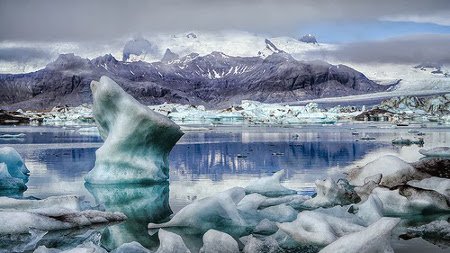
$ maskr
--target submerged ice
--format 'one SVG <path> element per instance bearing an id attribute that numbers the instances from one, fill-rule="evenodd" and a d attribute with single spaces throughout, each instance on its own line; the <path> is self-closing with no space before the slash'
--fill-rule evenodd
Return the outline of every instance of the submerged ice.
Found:
<path id="1" fill-rule="evenodd" d="M 166 181 L 169 175 L 168 154 L 183 134 L 179 126 L 166 117 L 151 110 L 137 101 L 110 78 L 103 76 L 99 82 L 92 80 L 91 87 L 93 98 L 93 113 L 100 135 L 106 141 L 96 152 L 96 159 L 95 166 L 85 178 L 88 183 L 97 184 L 156 182 Z"/>

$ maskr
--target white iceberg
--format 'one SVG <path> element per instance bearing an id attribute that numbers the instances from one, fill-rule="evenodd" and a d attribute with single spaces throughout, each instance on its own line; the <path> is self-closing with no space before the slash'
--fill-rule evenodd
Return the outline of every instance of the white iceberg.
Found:
<path id="1" fill-rule="evenodd" d="M 386 155 L 375 160 L 360 168 L 359 167 L 351 169 L 347 172 L 348 178 L 352 185 L 362 186 L 365 182 L 366 178 L 375 176 L 381 173 L 382 177 L 379 184 L 387 187 L 391 187 L 403 184 L 410 180 L 423 178 L 425 176 L 414 168 L 412 165 L 395 156 L 390 155 Z"/>
<path id="2" fill-rule="evenodd" d="M 450 199 L 450 179 L 446 178 L 434 177 L 429 177 L 431 178 L 427 178 L 420 180 L 414 180 L 407 182 L 407 185 L 423 189 L 432 190 L 433 190 L 445 196 Z"/>
<path id="3" fill-rule="evenodd" d="M 239 187 L 235 187 L 220 193 L 214 196 L 198 200 L 186 206 L 177 213 L 175 215 L 170 221 L 160 224 L 149 223 L 148 228 L 150 229 L 172 227 L 178 227 L 196 230 L 199 232 L 205 232 L 210 229 L 215 229 L 223 231 L 229 229 L 233 231 L 238 231 L 240 227 L 245 229 L 247 225 L 246 221 L 242 218 L 236 205 L 245 197 L 245 190 Z"/>
<path id="4" fill-rule="evenodd" d="M 337 184 L 333 179 L 329 178 L 325 180 L 316 180 L 315 184 L 317 193 L 315 197 L 304 201 L 300 206 L 307 208 L 329 207 L 337 205 L 345 205 L 359 201 L 359 197 L 349 184 L 346 180 L 340 179 Z"/>
<path id="5" fill-rule="evenodd" d="M 417 214 L 422 214 L 444 212 L 449 212 L 450 207 L 445 196 L 437 192 L 430 190 L 426 190 L 414 187 L 406 186 L 401 186 L 394 190 L 390 190 L 386 188 L 380 187 L 373 189 L 372 193 L 366 202 L 354 206 L 356 210 L 356 214 L 361 217 L 366 216 L 372 216 L 375 214 L 383 216 L 407 216 Z"/>
<path id="6" fill-rule="evenodd" d="M 0 163 L 1 163 L 5 164 L 8 172 L 10 176 L 16 178 L 21 179 L 25 184 L 28 180 L 29 175 L 30 171 L 27 168 L 22 157 L 20 155 L 14 148 L 10 147 L 4 147 L 0 148 Z"/>
<path id="7" fill-rule="evenodd" d="M 253 253 L 257 252 L 272 253 L 279 252 L 280 248 L 277 241 L 273 238 L 272 237 L 258 238 L 252 235 L 251 235 L 243 237 L 239 240 L 245 244 L 245 246 L 243 250 L 244 253 Z"/>
<path id="8" fill-rule="evenodd" d="M 122 221 L 126 219 L 126 216 L 120 213 L 108 213 L 95 210 L 75 211 L 67 209 L 57 208 L 50 208 L 48 209 L 36 209 L 25 211 L 18 210 L 12 211 L 0 211 L 0 234 L 15 234 L 28 233 L 30 229 L 36 229 L 45 231 L 49 231 L 67 229 L 76 228 L 98 224 Z"/>
<path id="9" fill-rule="evenodd" d="M 316 211 L 303 211 L 298 214 L 297 219 L 292 222 L 286 223 L 277 223 L 277 225 L 281 230 L 289 235 L 294 240 L 303 245 L 316 245 L 321 246 L 330 244 L 338 238 L 344 235 L 362 230 L 364 227 L 351 221 L 351 220 Z"/>
<path id="10" fill-rule="evenodd" d="M 160 245 L 156 253 L 190 253 L 190 251 L 186 246 L 182 238 L 178 235 L 174 233 L 161 229 L 159 229 L 158 236 L 160 241 Z"/>
<path id="11" fill-rule="evenodd" d="M 390 235 L 393 228 L 400 222 L 400 218 L 382 218 L 376 222 L 368 227 L 360 231 L 345 235 L 321 250 L 320 253 L 373 253 L 377 252 L 382 253 L 390 253 L 394 252 L 390 244 Z"/>
<path id="12" fill-rule="evenodd" d="M 428 157 L 450 157 L 450 147 L 435 147 L 437 148 L 427 149 L 420 149 L 419 152 L 421 154 Z"/>
<path id="13" fill-rule="evenodd" d="M 77 211 L 81 211 L 82 208 L 81 203 L 82 199 L 78 196 L 74 195 L 67 195 L 63 196 L 51 196 L 45 199 L 40 200 L 26 199 L 17 199 L 5 197 L 0 197 L 0 210 L 28 210 L 44 208 L 62 208 Z"/>
<path id="14" fill-rule="evenodd" d="M 206 232 L 203 236 L 203 246 L 200 250 L 200 253 L 239 253 L 239 249 L 237 241 L 234 238 L 227 234 L 216 230 L 211 229 Z"/>
<path id="15" fill-rule="evenodd" d="M 183 134 L 179 126 L 166 117 L 153 111 L 141 104 L 126 92 L 110 78 L 103 76 L 99 82 L 91 81 L 91 88 L 93 95 L 93 112 L 100 135 L 106 141 L 96 152 L 96 159 L 95 166 L 84 179 L 89 183 L 100 184 L 154 182 L 166 181 L 169 176 L 168 154 Z"/>
<path id="16" fill-rule="evenodd" d="M 248 193 L 258 193 L 265 196 L 273 197 L 296 194 L 297 193 L 295 190 L 289 189 L 281 185 L 280 181 L 285 176 L 285 170 L 281 170 L 270 176 L 260 178 L 253 181 L 244 189 Z"/>

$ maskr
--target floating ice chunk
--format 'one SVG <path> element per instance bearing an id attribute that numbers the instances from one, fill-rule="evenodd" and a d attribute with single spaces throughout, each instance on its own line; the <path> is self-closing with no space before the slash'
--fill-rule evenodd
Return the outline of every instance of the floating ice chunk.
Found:
<path id="1" fill-rule="evenodd" d="M 22 139 L 27 135 L 24 133 L 20 133 L 18 134 L 4 134 L 0 135 L 0 139 Z"/>
<path id="2" fill-rule="evenodd" d="M 268 220 L 279 222 L 287 222 L 295 220 L 297 216 L 297 211 L 291 207 L 285 204 L 279 204 L 281 205 L 271 206 L 263 209 L 259 211 L 260 216 L 263 218 L 270 219 Z"/>
<path id="3" fill-rule="evenodd" d="M 270 253 L 279 252 L 280 248 L 277 241 L 273 238 L 272 237 L 258 238 L 252 235 L 250 235 L 240 239 L 245 245 L 244 249 L 243 250 L 244 253 L 265 252 Z"/>
<path id="4" fill-rule="evenodd" d="M 0 163 L 2 163 L 6 164 L 7 169 L 9 173 L 12 177 L 22 179 L 25 184 L 28 180 L 29 174 L 30 172 L 25 165 L 25 164 L 22 158 L 18 152 L 13 148 L 9 147 L 2 147 L 4 148 L 0 148 Z"/>
<path id="5" fill-rule="evenodd" d="M 320 253 L 373 253 L 375 252 L 392 253 L 393 251 L 389 241 L 391 232 L 394 227 L 400 222 L 400 218 L 381 218 L 380 220 L 361 231 L 352 233 L 352 234 L 345 235 L 321 250 Z"/>
<path id="6" fill-rule="evenodd" d="M 134 242 L 126 243 L 122 244 L 121 246 L 111 252 L 112 253 L 151 253 L 151 251 L 142 246 L 139 242 L 133 241 Z"/>
<path id="7" fill-rule="evenodd" d="M 282 204 L 286 204 L 295 208 L 301 204 L 305 201 L 311 198 L 311 197 L 307 195 L 303 195 L 295 194 L 294 195 L 290 195 L 272 198 L 267 198 L 261 202 L 260 207 L 266 207 L 278 205 Z"/>
<path id="8" fill-rule="evenodd" d="M 36 230 L 33 229 L 29 231 L 30 235 L 31 235 L 29 240 L 25 243 L 18 245 L 15 247 L 14 247 L 12 251 L 15 252 L 22 252 L 29 251 L 35 249 L 38 242 L 49 232 L 45 231 Z"/>
<path id="9" fill-rule="evenodd" d="M 432 190 L 433 190 L 449 198 L 450 198 L 450 179 L 446 178 L 434 177 L 430 177 L 432 178 L 426 178 L 419 181 L 420 180 L 414 180 L 407 182 L 407 185 L 423 189 Z"/>
<path id="10" fill-rule="evenodd" d="M 425 173 L 426 176 L 422 178 L 432 176 L 444 178 L 450 178 L 450 159 L 443 157 L 427 157 L 429 158 L 422 159 L 412 164 L 415 169 L 420 172 Z M 423 179 L 421 178 L 417 178 L 418 180 Z"/>
<path id="11" fill-rule="evenodd" d="M 445 220 L 436 220 L 426 224 L 415 227 L 411 227 L 407 228 L 407 233 L 400 236 L 403 239 L 409 239 L 417 237 L 421 237 L 426 240 L 430 241 L 434 244 L 443 244 L 444 248 L 448 247 L 450 240 L 450 223 Z"/>
<path id="12" fill-rule="evenodd" d="M 182 253 L 190 253 L 190 250 L 188 249 L 180 236 L 174 233 L 161 229 L 159 229 L 158 236 L 160 241 L 160 245 L 156 253 L 175 253 L 173 252 Z"/>
<path id="13" fill-rule="evenodd" d="M 285 170 L 281 170 L 271 175 L 273 176 L 263 177 L 255 180 L 250 183 L 245 189 L 247 193 L 257 193 L 261 194 L 265 196 L 273 197 L 287 195 L 296 194 L 297 192 L 295 190 L 289 189 L 281 185 L 280 182 L 282 178 L 285 174 Z"/>
<path id="14" fill-rule="evenodd" d="M 182 209 L 168 222 L 160 224 L 148 223 L 148 229 L 171 227 L 180 227 L 189 228 L 200 232 L 204 232 L 210 229 L 217 229 L 223 231 L 229 228 L 233 231 L 236 231 L 240 228 L 245 228 L 247 224 L 240 214 L 237 205 L 245 196 L 245 188 L 235 187 L 220 193 L 214 196 L 205 198 L 194 202 L 186 206 Z"/>
<path id="15" fill-rule="evenodd" d="M 118 213 L 110 213 L 93 210 L 79 211 L 81 212 L 66 209 L 54 208 L 47 209 L 37 209 L 26 211 L 0 211 L 0 234 L 14 234 L 27 233 L 32 228 L 45 231 L 49 231 L 67 229 L 93 225 L 97 224 L 122 221 L 126 219 L 125 215 Z"/>
<path id="16" fill-rule="evenodd" d="M 345 219 L 327 214 L 313 211 L 304 211 L 298 214 L 297 219 L 292 222 L 286 223 L 277 223 L 277 226 L 299 243 L 303 245 L 327 245 L 344 235 L 362 230 L 364 227 Z"/>
<path id="17" fill-rule="evenodd" d="M 382 174 L 380 185 L 391 187 L 403 184 L 410 180 L 414 179 L 423 178 L 423 174 L 415 170 L 413 166 L 399 158 L 395 156 L 390 155 L 386 155 L 375 160 L 360 168 L 359 167 L 351 169 L 347 172 L 349 180 L 352 185 L 362 186 L 365 182 L 365 178 L 374 176 L 378 174 Z"/>
<path id="18" fill-rule="evenodd" d="M 27 187 L 23 181 L 22 179 L 16 178 L 11 176 L 9 172 L 5 163 L 0 163 L 0 191 L 12 191 L 16 192 L 17 191 L 23 191 L 27 189 Z"/>
<path id="19" fill-rule="evenodd" d="M 390 190 L 386 188 L 379 187 L 374 189 L 370 197 L 366 202 L 370 200 L 374 204 L 368 204 L 362 203 L 355 206 L 358 211 L 357 215 L 361 212 L 366 214 L 375 212 L 383 215 L 384 216 L 401 216 L 440 212 L 449 212 L 450 208 L 447 202 L 447 198 L 443 195 L 437 192 L 408 186 L 401 186 L 394 190 Z"/>
<path id="20" fill-rule="evenodd" d="M 333 179 L 328 179 L 324 180 L 316 180 L 315 185 L 316 183 L 317 195 L 313 198 L 309 199 L 303 202 L 300 206 L 305 208 L 309 208 L 328 207 L 338 205 L 344 205 L 357 202 L 361 200 L 353 189 L 348 183 L 348 181 L 344 179 L 340 179 L 337 184 Z"/>
<path id="21" fill-rule="evenodd" d="M 183 134 L 179 126 L 166 117 L 153 111 L 141 104 L 126 92 L 110 78 L 103 76 L 99 82 L 91 81 L 91 88 L 93 95 L 93 112 L 100 135 L 106 141 L 96 152 L 96 159 L 95 166 L 85 178 L 87 182 L 94 184 L 100 184 L 152 182 L 167 181 L 169 174 L 168 155 L 172 148 Z"/>
<path id="22" fill-rule="evenodd" d="M 356 215 L 361 218 L 369 224 L 371 224 L 383 217 L 383 204 L 379 197 L 375 195 L 369 195 L 367 199 L 362 203 L 356 206 L 353 206 L 349 209 L 353 212 L 357 212 Z"/>
<path id="23" fill-rule="evenodd" d="M 40 200 L 22 199 L 17 199 L 5 197 L 0 197 L 0 209 L 5 210 L 26 210 L 46 208 L 62 208 L 70 210 L 79 211 L 81 210 L 81 199 L 79 196 L 71 195 L 67 195 L 65 196 L 52 196 L 45 199 Z"/>
<path id="24" fill-rule="evenodd" d="M 267 219 L 264 219 L 254 228 L 253 233 L 257 234 L 266 235 L 275 234 L 273 233 L 277 232 L 278 228 L 275 222 L 271 221 Z"/>
<path id="25" fill-rule="evenodd" d="M 428 157 L 450 157 L 450 147 L 435 147 L 437 148 L 427 149 L 420 149 L 419 152 L 421 154 Z"/>
<path id="26" fill-rule="evenodd" d="M 200 250 L 201 253 L 239 253 L 239 249 L 238 244 L 234 238 L 227 234 L 216 230 L 211 229 L 206 232 L 203 236 L 203 246 Z"/>

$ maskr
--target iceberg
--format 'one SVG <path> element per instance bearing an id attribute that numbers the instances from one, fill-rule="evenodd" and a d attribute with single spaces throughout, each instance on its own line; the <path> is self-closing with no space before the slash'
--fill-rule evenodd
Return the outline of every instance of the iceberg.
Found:
<path id="1" fill-rule="evenodd" d="M 390 235 L 393 228 L 400 222 L 400 218 L 382 218 L 376 222 L 363 230 L 346 235 L 343 236 L 334 242 L 322 249 L 319 253 L 370 253 L 377 252 L 390 253 L 394 252 L 390 244 Z"/>
<path id="2" fill-rule="evenodd" d="M 239 240 L 245 244 L 245 246 L 243 250 L 244 253 L 265 252 L 270 253 L 280 252 L 280 248 L 277 241 L 273 238 L 269 237 L 262 238 L 258 238 L 252 235 L 251 235 L 240 238 L 241 239 Z"/>
<path id="3" fill-rule="evenodd" d="M 295 190 L 289 189 L 285 187 L 280 184 L 281 179 L 285 176 L 285 170 L 281 170 L 270 176 L 260 178 L 253 181 L 245 188 L 246 194 L 254 193 L 258 193 L 265 196 L 271 197 L 275 197 L 287 195 L 292 195 L 297 193 Z"/>
<path id="4" fill-rule="evenodd" d="M 239 187 L 235 187 L 220 193 L 214 196 L 208 197 L 194 202 L 186 206 L 176 213 L 170 221 L 161 224 L 149 223 L 148 228 L 150 229 L 175 227 L 193 230 L 193 233 L 203 233 L 210 229 L 213 229 L 230 232 L 229 231 L 240 234 L 242 228 L 245 230 L 248 224 L 246 222 L 241 216 L 239 211 L 236 205 L 245 197 L 245 192 L 244 188 Z"/>
<path id="5" fill-rule="evenodd" d="M 427 149 L 420 149 L 419 152 L 421 154 L 428 157 L 445 157 L 449 158 L 450 156 L 450 147 L 435 147 L 437 148 Z"/>
<path id="6" fill-rule="evenodd" d="M 443 248 L 447 248 L 449 246 L 450 238 L 450 223 L 445 220 L 436 220 L 426 224 L 415 227 L 408 227 L 406 232 L 407 233 L 399 236 L 403 239 L 411 239 L 416 237 L 420 237 L 426 240 L 438 245 L 442 244 Z"/>
<path id="7" fill-rule="evenodd" d="M 22 158 L 18 152 L 14 148 L 8 147 L 0 148 L 0 190 L 8 190 L 12 189 L 17 190 L 21 190 L 23 191 L 27 189 L 25 184 L 27 183 L 30 171 L 27 168 Z"/>
<path id="8" fill-rule="evenodd" d="M 352 185 L 361 186 L 365 183 L 366 178 L 375 176 L 381 173 L 382 177 L 379 184 L 388 187 L 392 187 L 403 184 L 410 180 L 416 179 L 420 179 L 426 177 L 424 174 L 418 171 L 410 164 L 395 156 L 390 155 L 386 155 L 379 158 L 369 163 L 361 168 L 358 167 L 351 169 L 347 172 L 347 176 L 349 180 Z"/>
<path id="9" fill-rule="evenodd" d="M 316 211 L 303 211 L 298 214 L 297 218 L 293 222 L 285 223 L 277 223 L 278 228 L 286 233 L 294 240 L 303 245 L 310 245 L 323 246 L 331 243 L 341 236 L 351 233 L 363 230 L 365 228 L 351 220 Z"/>
<path id="10" fill-rule="evenodd" d="M 110 213 L 94 210 L 76 211 L 60 208 L 51 208 L 47 209 L 43 208 L 44 209 L 36 209 L 25 211 L 18 210 L 12 211 L 0 211 L 0 234 L 15 234 L 28 233 L 31 228 L 45 231 L 49 231 L 76 228 L 98 224 L 122 221 L 126 219 L 126 216 L 120 213 Z"/>
<path id="11" fill-rule="evenodd" d="M 227 234 L 216 230 L 211 229 L 206 232 L 203 236 L 203 246 L 200 250 L 200 253 L 239 253 L 239 249 L 237 241 L 234 238 Z"/>
<path id="12" fill-rule="evenodd" d="M 300 206 L 304 208 L 308 208 L 329 207 L 337 205 L 345 205 L 353 203 L 359 202 L 360 199 L 356 193 L 350 185 L 349 185 L 347 180 L 343 179 L 339 179 L 337 184 L 333 179 L 329 178 L 325 180 L 316 180 L 315 185 L 316 183 L 317 192 L 316 196 L 301 203 Z"/>
<path id="13" fill-rule="evenodd" d="M 450 179 L 446 178 L 434 177 L 429 177 L 431 178 L 426 178 L 422 180 L 414 180 L 407 182 L 407 185 L 412 186 L 418 188 L 429 190 L 433 190 L 445 196 L 450 199 Z"/>
<path id="14" fill-rule="evenodd" d="M 364 216 L 364 215 L 373 217 L 374 214 L 385 216 L 406 216 L 418 214 L 443 213 L 450 212 L 450 207 L 445 196 L 435 191 L 422 189 L 409 186 L 399 186 L 396 190 L 392 190 L 382 187 L 378 187 L 374 189 L 366 202 L 355 205 L 356 215 L 360 216 Z"/>
<path id="15" fill-rule="evenodd" d="M 161 229 L 159 229 L 158 236 L 160 241 L 160 245 L 156 253 L 171 253 L 175 252 L 180 253 L 190 253 L 190 251 L 186 246 L 181 236 L 178 235 L 174 233 Z"/>
<path id="16" fill-rule="evenodd" d="M 93 96 L 93 113 L 100 135 L 105 142 L 96 152 L 96 159 L 94 168 L 88 173 L 85 179 L 88 183 L 95 184 L 137 183 L 166 181 L 169 177 L 168 154 L 183 134 L 179 126 L 166 117 L 151 110 L 137 101 L 110 78 L 102 76 L 99 82 L 95 81 L 90 82 Z"/>

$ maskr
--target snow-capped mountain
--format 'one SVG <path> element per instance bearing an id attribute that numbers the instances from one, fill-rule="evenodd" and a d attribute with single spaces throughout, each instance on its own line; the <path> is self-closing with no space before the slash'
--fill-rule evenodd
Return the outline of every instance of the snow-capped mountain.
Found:
<path id="1" fill-rule="evenodd" d="M 125 90 L 144 103 L 149 104 L 168 102 L 188 104 L 201 104 L 211 107 L 222 107 L 240 103 L 244 98 L 266 102 L 280 102 L 354 94 L 362 94 L 383 91 L 389 87 L 379 85 L 365 77 L 362 73 L 343 65 L 333 65 L 323 62 L 303 62 L 295 60 L 292 56 L 284 52 L 276 52 L 264 58 L 258 57 L 236 57 L 227 55 L 221 52 L 214 52 L 203 56 L 193 53 L 178 58 L 168 50 L 164 61 L 149 63 L 141 61 L 135 62 L 120 62 L 111 55 L 106 55 L 91 60 L 70 54 L 61 55 L 44 69 L 28 74 L 0 75 L 0 86 L 4 92 L 0 93 L 0 99 L 2 107 L 31 109 L 48 108 L 57 105 L 77 105 L 91 102 L 90 81 L 99 79 L 103 75 L 109 76 L 123 86 Z"/>

